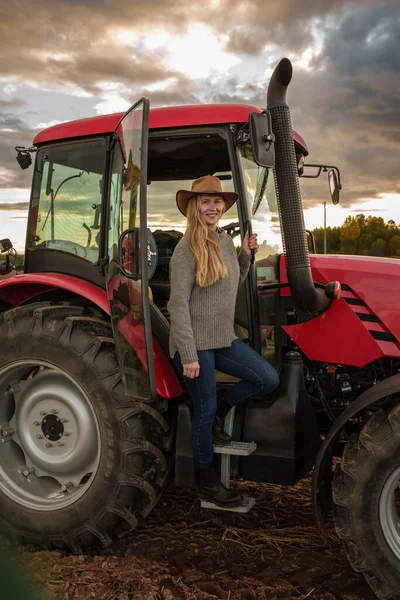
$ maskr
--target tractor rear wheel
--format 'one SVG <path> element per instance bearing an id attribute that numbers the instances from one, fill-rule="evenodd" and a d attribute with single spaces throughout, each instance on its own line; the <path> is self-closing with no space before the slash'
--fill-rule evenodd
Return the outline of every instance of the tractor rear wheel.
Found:
<path id="1" fill-rule="evenodd" d="M 341 463 L 337 465 L 333 482 L 334 517 L 336 530 L 343 543 L 349 560 L 353 568 L 363 574 L 376 595 L 382 600 L 400 599 L 400 404 L 391 410 L 380 410 L 371 417 L 358 435 L 354 435 L 347 443 L 344 450 Z"/>
<path id="2" fill-rule="evenodd" d="M 155 505 L 168 476 L 167 452 L 171 442 L 170 430 L 165 413 L 159 407 L 126 397 L 122 386 L 111 327 L 90 309 L 76 306 L 37 303 L 10 310 L 0 315 L 0 530 L 18 543 L 36 543 L 46 548 L 68 548 L 75 552 L 94 544 L 109 545 L 115 537 L 120 537 L 135 528 L 138 519 L 147 515 Z"/>

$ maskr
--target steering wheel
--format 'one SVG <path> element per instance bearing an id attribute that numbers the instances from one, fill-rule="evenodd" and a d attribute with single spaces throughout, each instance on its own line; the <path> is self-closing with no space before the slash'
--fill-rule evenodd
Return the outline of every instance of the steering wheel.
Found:
<path id="1" fill-rule="evenodd" d="M 87 259 L 87 249 L 82 245 L 72 241 L 68 240 L 47 240 L 38 245 L 39 246 L 54 249 L 67 252 Z"/>
<path id="2" fill-rule="evenodd" d="M 240 235 L 240 223 L 238 222 L 233 222 L 229 224 L 222 227 L 223 230 L 226 231 L 231 238 L 234 238 Z"/>

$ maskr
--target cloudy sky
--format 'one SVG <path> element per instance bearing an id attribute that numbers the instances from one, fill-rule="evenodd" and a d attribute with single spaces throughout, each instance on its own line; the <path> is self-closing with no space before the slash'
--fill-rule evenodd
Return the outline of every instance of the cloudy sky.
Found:
<path id="1" fill-rule="evenodd" d="M 0 198 L 1 237 L 11 237 L 18 249 L 23 247 L 32 170 L 21 172 L 15 160 L 15 145 L 30 145 L 37 131 L 58 122 L 124 110 L 142 95 L 149 97 L 153 106 L 221 102 L 239 102 L 265 107 L 267 82 L 276 63 L 283 56 L 289 57 L 294 64 L 294 75 L 289 94 L 293 125 L 307 141 L 310 151 L 309 162 L 323 162 L 340 167 L 343 185 L 340 207 L 328 206 L 328 224 L 341 224 L 347 215 L 363 212 L 400 222 L 400 79 L 400 5 L 398 1 L 382 2 L 371 0 L 203 0 L 199 2 L 182 0 L 9 0 L 0 8 Z M 322 202 L 327 199 L 327 184 L 325 180 L 305 180 L 302 185 L 306 222 L 310 228 L 322 225 Z"/>

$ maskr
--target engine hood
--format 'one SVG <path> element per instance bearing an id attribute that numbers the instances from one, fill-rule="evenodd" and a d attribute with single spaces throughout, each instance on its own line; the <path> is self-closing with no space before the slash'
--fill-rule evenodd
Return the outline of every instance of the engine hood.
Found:
<path id="1" fill-rule="evenodd" d="M 400 312 L 399 308 L 400 288 L 400 260 L 376 257 L 339 255 L 310 255 L 312 274 L 314 282 L 325 283 L 337 279 L 342 285 L 343 297 L 353 297 L 361 301 L 378 317 L 388 331 L 400 341 Z M 287 281 L 284 263 L 282 259 L 281 264 L 281 282 Z"/>

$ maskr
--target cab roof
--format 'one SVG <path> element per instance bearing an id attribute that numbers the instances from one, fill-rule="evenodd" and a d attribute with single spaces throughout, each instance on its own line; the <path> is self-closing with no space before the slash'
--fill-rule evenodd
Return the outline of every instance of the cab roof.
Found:
<path id="1" fill-rule="evenodd" d="M 249 113 L 254 112 L 261 113 L 260 109 L 254 106 L 235 104 L 206 104 L 202 105 L 176 106 L 150 109 L 149 126 L 150 130 L 172 128 L 233 123 L 244 123 L 248 121 Z M 119 122 L 125 113 L 116 113 L 61 123 L 43 130 L 35 136 L 32 144 L 36 145 L 61 140 L 111 133 L 115 131 Z M 299 134 L 293 130 L 293 139 L 307 151 L 307 145 Z"/>

